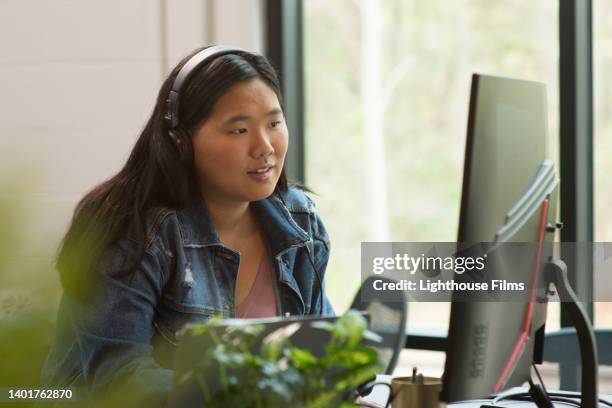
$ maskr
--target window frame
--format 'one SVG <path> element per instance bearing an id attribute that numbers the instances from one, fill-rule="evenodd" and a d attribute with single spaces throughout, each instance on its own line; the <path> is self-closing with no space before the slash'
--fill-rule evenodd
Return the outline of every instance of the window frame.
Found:
<path id="1" fill-rule="evenodd" d="M 593 84 L 592 51 L 592 0 L 559 0 L 559 49 L 560 135 L 560 170 L 561 176 L 560 203 L 560 218 L 564 225 L 561 231 L 561 242 L 593 242 Z M 580 299 L 593 299 L 593 257 L 571 257 L 575 261 L 567 261 L 569 281 Z M 569 314 L 562 307 L 561 314 L 561 327 L 572 326 Z M 593 321 L 593 301 L 584 303 L 588 317 Z"/>
<path id="2" fill-rule="evenodd" d="M 303 5 L 302 0 L 266 0 L 265 10 L 266 14 L 265 33 L 266 55 L 279 74 L 283 96 L 283 107 L 289 132 L 291 139 L 285 161 L 285 167 L 288 178 L 305 184 L 304 105 L 303 20 Z"/>

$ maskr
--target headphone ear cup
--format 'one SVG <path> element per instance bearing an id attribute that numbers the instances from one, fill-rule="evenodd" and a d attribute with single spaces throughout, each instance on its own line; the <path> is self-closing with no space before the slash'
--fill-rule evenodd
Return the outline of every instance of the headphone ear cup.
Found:
<path id="1" fill-rule="evenodd" d="M 191 138 L 188 133 L 182 130 L 177 128 L 169 131 L 169 135 L 173 142 L 176 148 L 179 155 L 180 161 L 187 166 L 191 165 L 193 161 L 193 152 Z"/>

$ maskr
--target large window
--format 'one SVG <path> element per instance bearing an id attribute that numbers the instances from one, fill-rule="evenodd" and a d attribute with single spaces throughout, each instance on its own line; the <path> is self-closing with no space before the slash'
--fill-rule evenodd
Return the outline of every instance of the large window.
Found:
<path id="1" fill-rule="evenodd" d="M 470 81 L 473 71 L 541 81 L 548 85 L 550 157 L 557 158 L 558 120 L 558 14 L 555 2 L 514 0 L 502 2 L 476 1 L 339 0 L 335 1 L 310 0 L 305 2 L 306 180 L 319 195 L 318 204 L 332 235 L 333 256 L 330 266 L 329 289 L 335 306 L 341 311 L 348 305 L 359 282 L 359 253 L 361 241 L 385 240 L 406 241 L 456 241 Z M 421 314 L 413 312 L 411 316 L 419 327 L 446 328 L 445 317 L 434 319 L 429 313 Z M 413 305 L 413 308 L 437 309 L 439 305 Z"/>
<path id="2" fill-rule="evenodd" d="M 549 157 L 557 159 L 558 152 L 558 2 L 546 0 L 533 1 L 517 0 L 494 2 L 486 0 L 359 0 L 309 0 L 304 2 L 304 20 L 306 181 L 319 195 L 317 202 L 332 237 L 332 255 L 328 271 L 328 290 L 336 310 L 342 312 L 348 307 L 360 283 L 360 242 L 365 241 L 456 241 L 471 73 L 476 72 L 541 81 L 547 84 L 549 115 Z M 409 330 L 447 332 L 450 305 L 444 303 L 411 303 L 409 307 Z M 549 309 L 551 327 L 558 327 L 558 304 Z M 440 364 L 444 357 L 432 360 Z"/>
<path id="3" fill-rule="evenodd" d="M 594 222 L 595 241 L 606 242 L 612 241 L 612 3 L 607 0 L 594 0 L 593 5 L 593 40 L 594 112 L 594 203 L 595 207 Z M 594 305 L 594 320 L 597 327 L 612 327 L 612 302 L 599 302 Z"/>

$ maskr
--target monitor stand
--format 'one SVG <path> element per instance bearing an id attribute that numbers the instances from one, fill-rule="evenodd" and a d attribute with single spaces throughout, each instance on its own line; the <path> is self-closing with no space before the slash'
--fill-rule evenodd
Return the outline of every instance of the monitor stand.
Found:
<path id="1" fill-rule="evenodd" d="M 553 283 L 559 295 L 562 306 L 570 316 L 576 331 L 580 347 L 581 363 L 581 407 L 586 408 L 594 408 L 598 406 L 598 388 L 597 384 L 598 372 L 598 364 L 595 337 L 592 326 L 587 315 L 568 281 L 566 264 L 562 260 L 554 259 L 548 262 L 545 268 L 545 275 L 546 283 Z"/>
<path id="2" fill-rule="evenodd" d="M 581 363 L 581 388 L 580 407 L 585 408 L 596 408 L 598 404 L 598 388 L 597 383 L 598 367 L 595 336 L 590 322 L 585 311 L 568 281 L 566 264 L 561 260 L 555 259 L 548 262 L 545 266 L 545 278 L 547 285 L 552 283 L 556 289 L 563 307 L 570 316 L 576 331 L 580 347 Z M 553 404 L 543 388 L 538 385 L 532 383 L 528 391 L 532 401 L 524 406 L 531 406 L 535 405 L 539 408 L 554 408 Z M 493 405 L 480 404 L 480 408 L 489 408 Z"/>

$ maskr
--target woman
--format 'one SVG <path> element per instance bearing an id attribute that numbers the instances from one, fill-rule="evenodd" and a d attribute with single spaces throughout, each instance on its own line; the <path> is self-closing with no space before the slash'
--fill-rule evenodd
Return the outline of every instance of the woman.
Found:
<path id="1" fill-rule="evenodd" d="M 162 401 L 172 382 L 172 355 L 176 345 L 176 333 L 185 323 L 203 321 L 214 315 L 245 317 L 304 314 L 334 314 L 321 284 L 329 256 L 329 238 L 311 200 L 299 189 L 288 186 L 283 166 L 288 143 L 277 76 L 265 57 L 241 50 L 215 46 L 197 50 L 178 64 L 161 87 L 155 108 L 123 168 L 115 176 L 93 189 L 79 203 L 59 253 L 57 265 L 64 289 L 54 345 L 43 368 L 43 381 L 47 386 L 76 388 L 100 396 L 119 386 L 133 394 L 137 390 Z"/>

